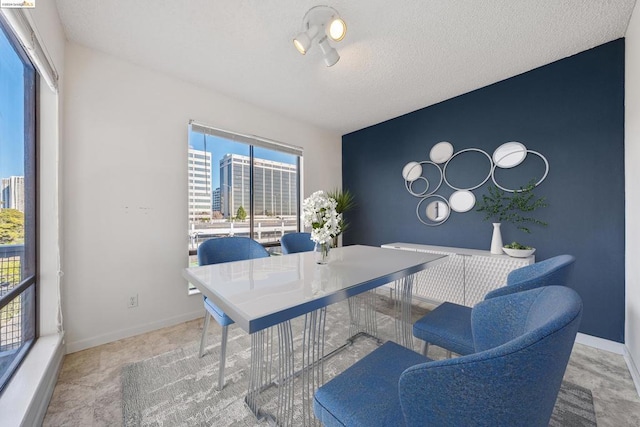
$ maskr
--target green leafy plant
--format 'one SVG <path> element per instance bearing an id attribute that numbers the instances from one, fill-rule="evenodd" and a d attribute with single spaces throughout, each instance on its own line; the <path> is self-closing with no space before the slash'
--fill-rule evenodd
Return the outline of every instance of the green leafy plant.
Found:
<path id="1" fill-rule="evenodd" d="M 481 201 L 479 201 L 477 211 L 485 213 L 485 220 L 493 219 L 496 222 L 513 224 L 520 230 L 526 233 L 532 233 L 528 226 L 532 225 L 547 226 L 546 222 L 536 219 L 531 213 L 540 208 L 548 207 L 544 197 L 537 198 L 533 192 L 535 185 L 534 179 L 530 183 L 508 196 L 505 191 L 499 188 L 492 186 L 488 187 L 488 194 L 483 195 Z"/>
<path id="2" fill-rule="evenodd" d="M 347 222 L 344 218 L 344 213 L 352 209 L 356 206 L 355 199 L 352 193 L 348 190 L 344 190 L 337 188 L 327 192 L 327 195 L 335 200 L 337 204 L 336 207 L 336 213 L 341 214 L 341 218 L 339 222 L 340 228 L 340 232 L 333 239 L 333 246 L 337 248 L 338 242 L 338 236 L 344 232 L 348 227 L 349 224 Z"/>
<path id="3" fill-rule="evenodd" d="M 343 214 L 341 219 L 339 223 L 340 227 L 340 234 L 344 232 L 348 228 L 348 224 L 344 218 L 344 213 L 354 208 L 356 204 L 355 199 L 352 193 L 348 190 L 335 189 L 327 192 L 328 197 L 333 198 L 337 202 L 336 209 L 337 214 Z"/>
<path id="4" fill-rule="evenodd" d="M 514 241 L 510 244 L 504 245 L 503 247 L 508 249 L 523 250 L 529 250 L 533 249 L 532 247 L 523 245 L 518 243 Z"/>
<path id="5" fill-rule="evenodd" d="M 0 244 L 17 244 L 24 243 L 24 214 L 18 210 L 6 208 L 8 209 L 0 209 Z"/>

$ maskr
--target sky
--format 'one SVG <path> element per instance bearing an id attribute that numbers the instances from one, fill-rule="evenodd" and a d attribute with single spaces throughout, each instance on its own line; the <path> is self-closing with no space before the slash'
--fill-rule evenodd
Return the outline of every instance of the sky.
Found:
<path id="1" fill-rule="evenodd" d="M 2 30 L 0 28 L 0 177 L 19 176 L 24 176 L 24 100 L 23 91 L 24 85 L 23 74 L 24 68 L 22 62 L 13 49 Z"/>
<path id="2" fill-rule="evenodd" d="M 218 188 L 220 180 L 219 171 L 219 160 L 226 154 L 237 154 L 249 156 L 249 146 L 244 143 L 236 142 L 223 138 L 209 135 L 205 135 L 198 132 L 190 131 L 189 138 L 189 145 L 194 149 L 208 151 L 212 153 L 212 189 Z M 254 147 L 254 157 L 269 160 L 292 164 L 296 164 L 297 158 L 296 156 L 267 149 L 260 147 Z"/>

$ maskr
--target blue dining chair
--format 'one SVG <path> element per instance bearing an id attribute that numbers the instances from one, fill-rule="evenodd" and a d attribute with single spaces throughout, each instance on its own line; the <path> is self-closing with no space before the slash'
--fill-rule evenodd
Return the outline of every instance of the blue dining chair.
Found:
<path id="1" fill-rule="evenodd" d="M 462 355 L 470 354 L 475 352 L 471 330 L 471 318 L 472 308 L 446 301 L 414 323 L 413 330 L 413 335 L 423 341 L 422 354 L 427 355 L 429 343 L 433 344 L 455 353 Z M 487 293 L 484 300 L 545 286 L 554 285 L 563 286 L 567 284 L 576 258 L 570 255 L 560 255 L 543 261 L 522 267 L 509 273 L 506 286 L 501 287 Z"/>
<path id="2" fill-rule="evenodd" d="M 314 395 L 314 414 L 326 426 L 486 426 L 548 426 L 570 355 L 582 314 L 582 302 L 577 293 L 569 288 L 561 286 L 548 286 L 482 301 L 473 308 L 471 317 L 474 343 L 478 352 L 457 358 L 435 361 L 392 342 L 386 343 L 319 388 Z"/>
<path id="3" fill-rule="evenodd" d="M 227 237 L 223 238 L 216 238 L 205 241 L 197 249 L 198 262 L 200 266 L 228 262 L 259 258 L 270 257 L 269 252 L 260 244 L 254 240 L 246 237 Z M 222 326 L 222 336 L 220 353 L 219 374 L 219 379 L 218 388 L 221 390 L 224 386 L 224 373 L 228 332 L 228 326 L 235 321 L 225 314 L 221 308 L 217 306 L 214 302 L 206 297 L 204 297 L 205 316 L 200 347 L 199 356 L 203 357 L 205 353 L 206 335 L 211 316 Z"/>
<path id="4" fill-rule="evenodd" d="M 313 251 L 316 243 L 311 240 L 311 234 L 306 232 L 298 232 L 296 233 L 288 233 L 283 235 L 280 240 L 283 255 L 296 253 L 303 252 Z"/>

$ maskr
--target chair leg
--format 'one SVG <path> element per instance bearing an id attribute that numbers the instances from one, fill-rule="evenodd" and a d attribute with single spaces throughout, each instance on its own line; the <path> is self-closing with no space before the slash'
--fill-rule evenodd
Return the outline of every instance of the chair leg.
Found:
<path id="1" fill-rule="evenodd" d="M 421 349 L 421 353 L 426 357 L 427 355 L 429 344 L 428 342 L 424 341 L 423 341 Z"/>
<path id="2" fill-rule="evenodd" d="M 228 332 L 228 325 L 222 327 L 222 338 L 220 354 L 219 380 L 218 389 L 222 390 L 224 386 L 224 372 L 226 357 L 226 351 Z"/>
<path id="3" fill-rule="evenodd" d="M 211 317 L 211 316 L 206 310 L 205 312 L 205 317 L 204 321 L 202 334 L 200 348 L 199 357 L 203 357 L 205 353 L 205 351 L 206 335 L 207 331 Z"/>

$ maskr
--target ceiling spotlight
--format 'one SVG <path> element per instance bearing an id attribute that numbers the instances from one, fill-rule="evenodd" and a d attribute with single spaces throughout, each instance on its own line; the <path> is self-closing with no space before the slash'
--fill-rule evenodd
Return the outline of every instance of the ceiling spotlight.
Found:
<path id="1" fill-rule="evenodd" d="M 293 42 L 296 48 L 300 53 L 304 55 L 311 46 L 312 41 L 318 33 L 318 26 L 312 26 L 306 31 L 301 33 L 294 38 Z"/>
<path id="2" fill-rule="evenodd" d="M 347 28 L 346 27 L 346 23 L 339 17 L 335 17 L 330 23 L 328 29 L 328 36 L 333 40 L 337 42 L 341 41 L 345 37 Z"/>
<path id="3" fill-rule="evenodd" d="M 330 67 L 336 64 L 340 58 L 340 57 L 336 50 L 332 47 L 330 45 L 328 41 L 327 36 L 323 36 L 318 42 L 319 47 L 323 54 L 323 58 L 327 66 Z"/>
<path id="4" fill-rule="evenodd" d="M 299 52 L 304 55 L 311 47 L 314 39 L 319 38 L 318 43 L 319 47 L 323 54 L 323 58 L 328 67 L 335 65 L 339 61 L 340 57 L 336 50 L 329 43 L 329 39 L 336 42 L 343 40 L 346 34 L 347 27 L 345 21 L 341 18 L 336 10 L 328 6 L 315 6 L 308 11 L 304 16 L 302 30 L 293 40 L 294 45 Z"/>

